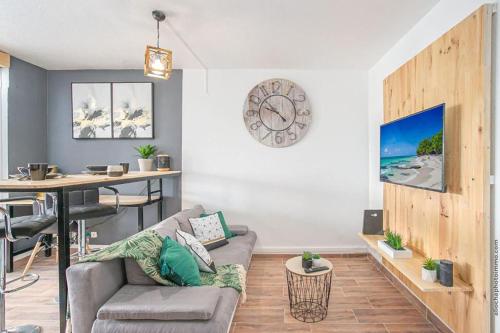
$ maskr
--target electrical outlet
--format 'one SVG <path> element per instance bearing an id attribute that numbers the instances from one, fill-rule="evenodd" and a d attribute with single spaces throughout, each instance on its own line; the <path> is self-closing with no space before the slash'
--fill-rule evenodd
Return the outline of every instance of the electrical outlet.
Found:
<path id="1" fill-rule="evenodd" d="M 96 232 L 91 232 L 90 234 L 91 238 L 97 238 L 98 237 L 98 233 Z"/>

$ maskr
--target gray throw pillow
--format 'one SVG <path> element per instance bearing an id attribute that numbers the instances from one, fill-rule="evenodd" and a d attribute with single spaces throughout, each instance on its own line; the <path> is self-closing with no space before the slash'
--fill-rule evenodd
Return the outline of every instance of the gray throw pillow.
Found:
<path id="1" fill-rule="evenodd" d="M 134 259 L 126 258 L 124 259 L 125 265 L 125 270 L 128 284 L 133 285 L 158 285 L 158 283 L 148 276 L 147 276 Z"/>
<path id="2" fill-rule="evenodd" d="M 189 221 L 189 218 L 196 218 L 200 217 L 201 214 L 206 213 L 204 209 L 201 205 L 197 205 L 193 207 L 194 208 L 184 210 L 172 216 L 179 223 L 180 229 L 184 232 L 194 235 L 193 230 Z"/>

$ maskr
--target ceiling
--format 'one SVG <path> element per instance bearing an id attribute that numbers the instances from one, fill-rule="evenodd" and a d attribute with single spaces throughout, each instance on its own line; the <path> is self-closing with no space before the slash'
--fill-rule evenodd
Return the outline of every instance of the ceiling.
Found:
<path id="1" fill-rule="evenodd" d="M 151 10 L 158 9 L 165 11 L 171 23 L 205 64 L 210 68 L 247 68 L 306 69 L 351 68 L 368 69 L 436 4 L 438 0 L 247 0 L 82 0 L 78 1 L 58 0 L 0 0 L 0 49 L 29 62 L 47 69 L 123 69 L 142 68 L 145 45 L 155 43 L 156 27 L 151 15 Z M 161 26 L 160 46 L 174 50 L 174 68 L 197 68 L 201 66 L 164 22 Z"/>

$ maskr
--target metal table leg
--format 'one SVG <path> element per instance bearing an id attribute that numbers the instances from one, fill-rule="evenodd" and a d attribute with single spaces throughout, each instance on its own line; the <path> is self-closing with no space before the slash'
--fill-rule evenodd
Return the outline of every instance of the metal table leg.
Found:
<path id="1" fill-rule="evenodd" d="M 47 234 L 46 236 L 45 234 L 45 240 L 46 248 L 44 252 L 45 252 L 45 257 L 50 257 L 52 254 L 52 245 L 53 237 L 51 234 Z"/>
<path id="2" fill-rule="evenodd" d="M 158 204 L 158 222 L 161 222 L 163 219 L 162 215 L 163 205 L 163 183 L 161 177 L 159 180 L 159 192 L 160 194 Z"/>
<path id="3" fill-rule="evenodd" d="M 143 216 L 143 206 L 138 206 L 138 230 L 139 232 L 143 230 L 144 229 Z"/>
<path id="4" fill-rule="evenodd" d="M 6 264 L 6 272 L 9 273 L 13 272 L 14 268 L 14 247 L 13 242 L 8 242 L 7 251 L 7 257 L 5 258 L 8 258 Z M 8 207 L 9 211 L 9 215 L 10 215 L 12 219 L 14 216 L 14 206 L 10 205 Z"/>
<path id="5" fill-rule="evenodd" d="M 157 211 L 158 218 L 158 222 L 161 222 L 163 220 L 162 215 L 162 207 L 163 209 L 162 205 L 163 201 L 161 198 L 159 202 L 158 200 L 158 213 Z"/>
<path id="6" fill-rule="evenodd" d="M 57 197 L 58 227 L 58 260 L 59 258 L 58 267 L 59 289 L 59 321 L 60 333 L 64 333 L 66 329 L 67 301 L 67 291 L 66 270 L 70 264 L 70 257 L 69 224 L 68 226 L 69 218 L 69 192 L 62 190 L 57 190 Z"/>

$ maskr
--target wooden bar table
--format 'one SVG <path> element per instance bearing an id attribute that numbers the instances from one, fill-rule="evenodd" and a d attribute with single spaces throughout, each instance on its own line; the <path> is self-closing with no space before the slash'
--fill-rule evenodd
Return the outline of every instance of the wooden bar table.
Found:
<path id="1" fill-rule="evenodd" d="M 66 328 L 67 300 L 67 283 L 65 273 L 70 264 L 69 216 L 69 193 L 73 191 L 106 186 L 110 186 L 144 181 L 148 182 L 149 187 L 151 180 L 166 178 L 180 175 L 181 171 L 165 171 L 133 172 L 133 171 L 118 177 L 110 177 L 106 175 L 69 175 L 63 178 L 38 181 L 23 181 L 11 179 L 7 180 L 0 180 L 0 192 L 4 193 L 17 192 L 47 192 L 56 193 L 57 197 L 58 231 L 58 257 L 59 301 L 59 312 L 60 332 L 64 333 Z"/>

